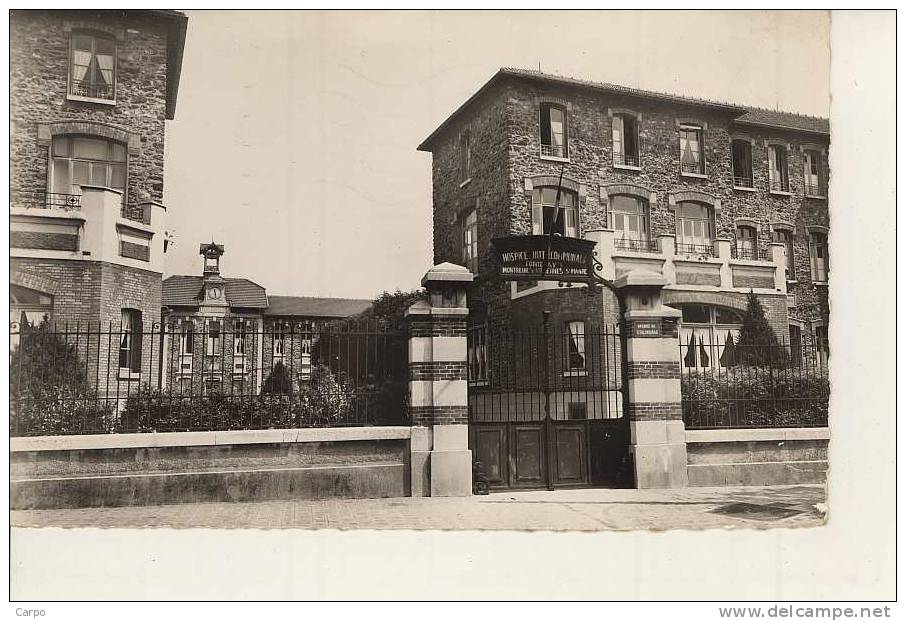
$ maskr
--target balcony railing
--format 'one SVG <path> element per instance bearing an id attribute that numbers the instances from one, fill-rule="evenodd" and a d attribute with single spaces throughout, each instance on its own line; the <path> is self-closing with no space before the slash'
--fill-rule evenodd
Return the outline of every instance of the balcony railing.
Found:
<path id="1" fill-rule="evenodd" d="M 734 176 L 734 187 L 749 188 L 754 188 L 753 178 L 750 176 Z"/>
<path id="2" fill-rule="evenodd" d="M 70 83 L 70 94 L 76 96 L 97 99 L 110 100 L 114 100 L 114 89 L 113 85 L 104 83 L 94 83 L 87 81 L 72 80 Z"/>
<path id="3" fill-rule="evenodd" d="M 69 194 L 49 192 L 41 190 L 37 191 L 17 191 L 12 193 L 13 198 L 12 207 L 19 207 L 45 209 L 77 210 L 81 208 L 81 196 L 77 194 Z"/>
<path id="4" fill-rule="evenodd" d="M 775 192 L 789 192 L 789 185 L 788 180 L 780 179 L 769 179 L 769 187 L 770 191 Z"/>
<path id="5" fill-rule="evenodd" d="M 622 238 L 614 240 L 614 248 L 631 252 L 659 252 L 659 244 L 657 239 L 651 240 L 642 240 Z"/>
<path id="6" fill-rule="evenodd" d="M 759 248 L 741 248 L 735 245 L 731 247 L 731 257 L 734 259 L 760 261 L 769 261 L 767 249 Z"/>
<path id="7" fill-rule="evenodd" d="M 639 167 L 639 158 L 638 154 L 622 153 L 618 152 L 614 154 L 614 160 L 617 165 L 630 166 L 635 167 Z"/>
<path id="8" fill-rule="evenodd" d="M 704 175 L 704 168 L 702 162 L 695 162 L 691 163 L 687 162 L 683 162 L 681 165 L 681 173 Z"/>
<path id="9" fill-rule="evenodd" d="M 826 188 L 822 183 L 805 180 L 804 186 L 805 194 L 809 196 L 817 196 L 821 197 L 826 196 Z"/>
<path id="10" fill-rule="evenodd" d="M 694 244 L 676 243 L 676 254 L 684 255 L 715 256 L 713 244 Z"/>
<path id="11" fill-rule="evenodd" d="M 541 144 L 541 155 L 549 157 L 568 158 L 568 150 L 566 145 L 557 145 Z"/>

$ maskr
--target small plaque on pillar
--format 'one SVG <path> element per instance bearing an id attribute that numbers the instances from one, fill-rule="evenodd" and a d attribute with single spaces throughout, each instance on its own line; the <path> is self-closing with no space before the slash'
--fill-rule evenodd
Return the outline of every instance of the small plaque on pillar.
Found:
<path id="1" fill-rule="evenodd" d="M 632 328 L 631 337 L 661 337 L 661 322 L 658 318 L 653 320 L 637 320 L 632 322 Z"/>

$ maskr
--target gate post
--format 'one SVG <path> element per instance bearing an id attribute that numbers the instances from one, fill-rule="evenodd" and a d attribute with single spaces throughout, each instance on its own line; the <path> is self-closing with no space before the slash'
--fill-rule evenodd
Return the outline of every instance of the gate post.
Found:
<path id="1" fill-rule="evenodd" d="M 687 456 L 684 425 L 682 418 L 681 373 L 678 351 L 678 322 L 682 312 L 662 305 L 661 290 L 667 282 L 662 275 L 648 270 L 633 270 L 615 281 L 614 286 L 622 290 L 625 302 L 626 373 L 631 450 L 634 460 L 636 484 L 637 488 L 674 488 L 687 486 Z"/>
<path id="2" fill-rule="evenodd" d="M 413 425 L 410 454 L 412 496 L 467 496 L 472 494 L 472 457 L 468 445 L 467 341 L 468 309 L 466 305 L 466 290 L 474 278 L 466 267 L 446 263 L 435 266 L 424 275 L 422 284 L 428 292 L 428 301 L 417 302 L 407 309 L 409 348 L 410 411 Z"/>

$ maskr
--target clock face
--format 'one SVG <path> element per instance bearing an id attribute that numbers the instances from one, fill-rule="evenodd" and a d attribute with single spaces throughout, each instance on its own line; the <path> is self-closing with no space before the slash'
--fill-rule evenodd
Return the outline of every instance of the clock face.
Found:
<path id="1" fill-rule="evenodd" d="M 217 287 L 210 287 L 207 291 L 208 298 L 216 300 L 221 298 L 222 292 L 221 288 Z"/>

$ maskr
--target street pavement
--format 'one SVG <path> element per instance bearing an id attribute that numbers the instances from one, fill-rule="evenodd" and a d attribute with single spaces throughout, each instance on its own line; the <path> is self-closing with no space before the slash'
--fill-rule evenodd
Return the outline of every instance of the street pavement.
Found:
<path id="1" fill-rule="evenodd" d="M 132 507 L 11 511 L 11 527 L 183 528 L 334 529 L 505 530 L 596 531 L 602 530 L 806 527 L 822 525 L 826 517 L 826 493 L 824 485 L 799 485 L 795 486 L 698 488 L 651 490 L 577 489 L 573 490 L 502 492 L 464 498 L 413 498 L 308 500 L 235 503 L 206 503 Z"/>

